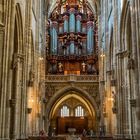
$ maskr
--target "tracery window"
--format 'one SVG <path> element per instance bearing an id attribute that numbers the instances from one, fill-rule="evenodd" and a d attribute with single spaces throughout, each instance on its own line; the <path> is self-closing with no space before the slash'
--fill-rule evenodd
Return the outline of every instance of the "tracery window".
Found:
<path id="1" fill-rule="evenodd" d="M 78 117 L 83 117 L 84 115 L 84 110 L 82 106 L 77 106 L 75 109 L 75 116 Z"/>
<path id="2" fill-rule="evenodd" d="M 69 109 L 65 104 L 63 107 L 62 105 L 61 112 L 61 117 L 68 117 L 69 115 L 70 110 Z"/>

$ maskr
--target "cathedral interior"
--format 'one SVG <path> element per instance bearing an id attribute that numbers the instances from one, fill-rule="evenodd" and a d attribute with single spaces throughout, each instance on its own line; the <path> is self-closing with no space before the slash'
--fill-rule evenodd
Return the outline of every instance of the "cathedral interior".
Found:
<path id="1" fill-rule="evenodd" d="M 140 32 L 140 0 L 0 0 L 0 140 L 140 140 Z"/>

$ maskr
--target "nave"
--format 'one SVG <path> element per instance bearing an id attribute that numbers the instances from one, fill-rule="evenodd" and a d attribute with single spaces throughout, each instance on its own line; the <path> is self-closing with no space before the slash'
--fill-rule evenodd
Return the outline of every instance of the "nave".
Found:
<path id="1" fill-rule="evenodd" d="M 140 0 L 0 0 L 0 140 L 52 140 L 77 140 L 79 135 L 79 140 L 113 140 L 140 140 Z M 83 130 L 94 132 L 92 136 L 88 134 L 83 136 Z M 75 135 L 69 134 L 68 129 L 76 129 Z M 45 132 L 45 136 L 39 134 Z"/>

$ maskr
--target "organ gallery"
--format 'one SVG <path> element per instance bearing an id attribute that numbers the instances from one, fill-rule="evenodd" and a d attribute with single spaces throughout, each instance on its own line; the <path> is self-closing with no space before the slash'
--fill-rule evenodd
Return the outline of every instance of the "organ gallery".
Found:
<path id="1" fill-rule="evenodd" d="M 140 0 L 0 0 L 0 140 L 100 140 L 140 140 L 140 40 Z"/>
<path id="2" fill-rule="evenodd" d="M 85 1 L 79 1 L 62 1 L 60 2 L 58 7 L 53 10 L 48 21 L 49 27 L 48 25 L 49 33 L 49 45 L 47 48 L 47 53 L 48 67 L 47 72 L 53 74 L 97 74 L 98 72 L 98 38 L 97 34 L 98 30 L 97 19 L 96 15 L 92 12 L 88 6 Z"/>

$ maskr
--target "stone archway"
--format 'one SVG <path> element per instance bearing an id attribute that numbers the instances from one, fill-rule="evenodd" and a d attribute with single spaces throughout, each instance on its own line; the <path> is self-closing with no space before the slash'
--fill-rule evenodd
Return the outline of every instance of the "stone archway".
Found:
<path id="1" fill-rule="evenodd" d="M 46 125 L 45 127 L 47 131 L 50 124 L 50 121 L 52 118 L 56 109 L 58 104 L 60 104 L 61 101 L 65 98 L 65 99 L 68 98 L 72 97 L 77 98 L 79 98 L 82 103 L 86 106 L 89 111 L 91 115 L 91 118 L 94 120 L 95 124 L 95 131 L 98 131 L 99 117 L 99 108 L 94 98 L 86 91 L 80 88 L 73 85 L 74 86 L 67 86 L 61 89 L 54 94 L 50 99 L 46 105 L 45 111 L 47 112 L 45 112 L 46 118 L 46 123 L 47 127 Z M 71 94 L 69 93 L 72 92 Z"/>

